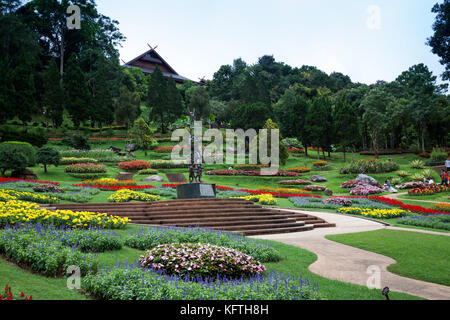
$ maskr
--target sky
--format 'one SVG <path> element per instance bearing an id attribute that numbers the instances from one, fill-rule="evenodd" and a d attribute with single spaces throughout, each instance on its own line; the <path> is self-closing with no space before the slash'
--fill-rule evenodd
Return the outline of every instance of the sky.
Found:
<path id="1" fill-rule="evenodd" d="M 427 38 L 433 35 L 432 26 L 436 17 L 430 10 L 438 0 L 274 0 L 146 0 L 97 0 L 99 12 L 119 22 L 119 29 L 127 39 L 119 50 L 121 59 L 127 62 L 148 50 L 147 44 L 158 46 L 157 51 L 179 74 L 195 81 L 203 77 L 210 80 L 221 65 L 232 64 L 234 59 L 241 58 L 249 64 L 257 63 L 259 57 L 272 54 L 276 60 L 295 67 L 306 65 L 315 66 L 329 74 L 334 71 L 346 74 L 355 82 L 371 84 L 378 80 L 393 81 L 399 74 L 415 64 L 424 63 L 436 75 L 441 75 L 445 68 L 439 63 L 439 57 L 431 52 L 431 47 L 426 45 Z"/>

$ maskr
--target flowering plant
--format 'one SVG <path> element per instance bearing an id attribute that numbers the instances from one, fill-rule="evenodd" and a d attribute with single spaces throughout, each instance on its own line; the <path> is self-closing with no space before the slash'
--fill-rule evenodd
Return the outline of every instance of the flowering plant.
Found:
<path id="1" fill-rule="evenodd" d="M 150 168 L 150 163 L 146 161 L 142 160 L 134 160 L 132 161 L 127 161 L 119 163 L 118 166 L 120 169 L 130 171 L 136 171 Z"/>
<path id="2" fill-rule="evenodd" d="M 247 277 L 263 273 L 266 269 L 264 265 L 257 261 L 251 256 L 240 252 L 234 249 L 227 248 L 209 244 L 199 243 L 174 243 L 160 245 L 150 250 L 144 255 L 140 256 L 139 262 L 142 267 L 146 268 L 150 268 L 163 271 L 168 274 L 183 276 L 201 277 L 205 278 L 207 277 L 226 276 L 234 278 Z"/>
<path id="3" fill-rule="evenodd" d="M 292 172 L 304 173 L 312 171 L 311 170 L 311 168 L 307 167 L 293 167 L 295 168 L 291 168 L 287 169 L 287 171 Z"/>
<path id="4" fill-rule="evenodd" d="M 7 301 L 12 300 L 32 300 L 32 296 L 31 294 L 28 298 L 21 290 L 20 297 L 20 299 L 16 299 L 12 293 L 11 289 L 12 288 L 7 285 L 5 286 L 4 293 L 0 292 L 0 301 L 3 300 Z"/>
<path id="5" fill-rule="evenodd" d="M 381 193 L 384 191 L 381 188 L 373 186 L 366 184 L 361 184 L 350 191 L 350 194 L 353 195 L 365 195 Z"/>
<path id="6" fill-rule="evenodd" d="M 64 193 L 65 191 L 61 188 L 60 187 L 53 184 L 39 184 L 32 187 L 33 191 L 37 192 L 48 193 Z"/>
<path id="7" fill-rule="evenodd" d="M 78 163 L 80 164 L 75 164 L 66 166 L 65 171 L 67 173 L 106 173 L 107 171 L 106 167 L 103 165 L 99 165 L 92 163 Z"/>
<path id="8" fill-rule="evenodd" d="M 134 180 L 120 180 L 108 178 L 100 178 L 102 179 L 90 180 L 86 180 L 82 181 L 82 184 L 88 186 L 125 186 L 136 185 L 136 181 Z"/>
<path id="9" fill-rule="evenodd" d="M 428 195 L 436 194 L 437 193 L 448 192 L 450 191 L 450 187 L 448 187 L 444 185 L 440 185 L 438 186 L 434 184 L 435 185 L 430 185 L 426 187 L 418 188 L 407 191 L 409 195 L 417 196 Z"/>
<path id="10" fill-rule="evenodd" d="M 312 184 L 312 182 L 307 180 L 301 179 L 297 179 L 295 180 L 285 180 L 276 182 L 279 184 L 288 185 L 308 185 Z"/>
<path id="11" fill-rule="evenodd" d="M 33 183 L 41 183 L 48 184 L 59 185 L 59 182 L 46 181 L 32 180 L 24 179 L 8 178 L 4 178 L 0 177 L 0 183 L 11 182 L 19 182 L 21 181 Z"/>
<path id="12" fill-rule="evenodd" d="M 362 184 L 361 182 L 355 179 L 351 180 L 345 182 L 340 185 L 341 188 L 353 188 Z"/>
<path id="13" fill-rule="evenodd" d="M 360 215 L 375 218 L 397 218 L 406 215 L 406 211 L 405 210 L 395 209 L 375 209 L 352 207 L 346 207 L 344 208 L 339 208 L 338 211 L 339 213 Z"/>
<path id="14" fill-rule="evenodd" d="M 434 203 L 432 207 L 433 210 L 442 211 L 444 211 L 450 213 L 450 204 L 448 203 Z"/>
<path id="15" fill-rule="evenodd" d="M 109 197 L 108 198 L 109 201 L 114 202 L 128 202 L 133 200 L 140 201 L 147 201 L 145 202 L 157 201 L 160 199 L 160 195 L 152 195 L 145 193 L 138 192 L 127 189 L 122 189 L 117 191 Z"/>
<path id="16" fill-rule="evenodd" d="M 244 176 L 257 176 L 261 175 L 260 171 L 250 170 L 211 170 L 206 172 L 206 175 L 225 175 Z M 283 171 L 279 171 L 275 174 L 270 176 L 301 176 L 301 174 L 296 172 Z"/>
<path id="17" fill-rule="evenodd" d="M 322 200 L 322 203 L 325 204 L 334 204 L 346 207 L 351 207 L 353 204 L 352 200 L 340 197 L 332 197 L 334 198 L 330 198 Z"/>
<path id="18" fill-rule="evenodd" d="M 21 200 L 27 201 L 44 204 L 57 203 L 60 199 L 56 197 L 42 194 L 36 194 L 31 192 L 27 192 L 12 190 L 0 189 L 0 201 Z"/>
<path id="19" fill-rule="evenodd" d="M 369 160 L 362 159 L 358 161 L 353 161 L 348 165 L 343 167 L 340 172 L 342 174 L 357 174 L 374 173 L 378 173 L 389 172 L 398 170 L 399 166 L 396 162 L 390 161 L 385 161 L 373 159 Z"/>
<path id="20" fill-rule="evenodd" d="M 316 167 L 323 167 L 327 165 L 329 163 L 326 161 L 315 161 L 314 163 L 313 161 L 313 166 Z"/>
<path id="21" fill-rule="evenodd" d="M 288 152 L 293 153 L 304 153 L 305 151 L 303 149 L 299 148 L 290 148 L 289 147 Z"/>
<path id="22" fill-rule="evenodd" d="M 400 185 L 399 184 L 398 189 L 407 189 L 420 188 L 427 187 L 425 186 L 429 185 L 421 181 L 411 181 L 413 182 L 408 182 Z"/>
<path id="23" fill-rule="evenodd" d="M 309 191 L 313 191 L 317 192 L 318 191 L 323 191 L 327 188 L 325 186 L 313 185 L 308 185 L 304 187 L 304 190 Z"/>

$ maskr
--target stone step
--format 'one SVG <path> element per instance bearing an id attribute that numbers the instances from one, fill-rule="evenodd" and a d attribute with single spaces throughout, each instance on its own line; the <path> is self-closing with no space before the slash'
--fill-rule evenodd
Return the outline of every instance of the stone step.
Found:
<path id="1" fill-rule="evenodd" d="M 138 224 L 146 222 L 150 224 L 155 224 L 181 226 L 204 226 L 208 227 L 217 226 L 227 226 L 248 225 L 271 224 L 276 224 L 295 223 L 305 225 L 305 222 L 297 222 L 293 219 L 268 219 L 250 220 L 243 218 L 238 220 L 234 219 L 225 220 L 219 219 L 202 220 L 192 219 L 182 219 L 174 221 L 160 220 L 138 219 L 131 221 Z"/>

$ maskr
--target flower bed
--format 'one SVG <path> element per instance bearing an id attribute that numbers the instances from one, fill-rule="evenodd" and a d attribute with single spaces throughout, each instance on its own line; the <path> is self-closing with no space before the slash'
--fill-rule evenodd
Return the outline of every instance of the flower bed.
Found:
<path id="1" fill-rule="evenodd" d="M 98 228 L 119 229 L 124 228 L 131 219 L 107 215 L 106 213 L 80 212 L 75 212 L 68 210 L 60 210 L 52 211 L 41 208 L 34 203 L 16 200 L 12 200 L 7 202 L 0 202 L 0 228 L 9 225 L 23 225 L 26 223 L 60 226 L 72 228 L 86 228 L 93 227 Z"/>
<path id="2" fill-rule="evenodd" d="M 450 204 L 448 203 L 435 203 L 432 205 L 432 209 L 438 211 L 449 212 L 450 214 Z"/>
<path id="3" fill-rule="evenodd" d="M 313 185 L 308 185 L 304 187 L 304 190 L 308 191 L 313 192 L 325 191 L 326 189 L 326 187 L 325 186 Z"/>
<path id="4" fill-rule="evenodd" d="M 411 181 L 413 182 L 408 182 L 400 185 L 399 184 L 398 189 L 407 189 L 422 188 L 427 186 L 429 185 L 421 181 Z"/>
<path id="5" fill-rule="evenodd" d="M 94 173 L 106 173 L 107 171 L 106 167 L 104 165 L 100 165 L 92 163 L 78 163 L 80 164 L 75 164 L 66 166 L 65 168 L 65 172 L 68 173 L 82 174 L 86 173 L 90 174 Z"/>
<path id="6" fill-rule="evenodd" d="M 413 189 L 408 191 L 408 195 L 417 196 L 430 195 L 439 193 L 448 192 L 450 191 L 450 187 L 448 187 L 444 185 L 438 185 L 440 186 L 434 185 L 430 185 L 428 186 L 423 188 L 419 188 Z"/>
<path id="7" fill-rule="evenodd" d="M 321 299 L 318 286 L 310 284 L 308 279 L 291 275 L 287 276 L 283 274 L 273 273 L 265 277 L 258 275 L 246 280 L 232 280 L 221 277 L 195 280 L 184 279 L 177 276 L 162 275 L 155 272 L 132 266 L 125 265 L 125 267 L 102 271 L 97 275 L 89 275 L 83 279 L 83 287 L 89 295 L 101 300 L 175 300 L 179 301 L 196 300 L 290 300 L 298 301 L 302 300 Z"/>
<path id="8" fill-rule="evenodd" d="M 183 168 L 188 168 L 188 166 L 189 166 L 187 162 L 166 160 L 150 160 L 149 162 L 152 169 L 164 169 Z"/>
<path id="9" fill-rule="evenodd" d="M 307 180 L 301 179 L 297 179 L 295 180 L 285 180 L 276 182 L 279 184 L 286 185 L 311 185 L 312 183 L 312 182 Z"/>
<path id="10" fill-rule="evenodd" d="M 236 176 L 259 176 L 261 175 L 260 171 L 250 170 L 208 170 L 210 171 L 206 171 L 206 175 L 217 175 Z M 301 174 L 296 172 L 283 171 L 279 171 L 275 174 L 269 176 L 290 176 L 294 177 L 297 176 L 301 176 Z"/>
<path id="11" fill-rule="evenodd" d="M 236 191 L 241 191 L 246 192 L 250 194 L 260 194 L 258 195 L 264 194 L 268 194 L 277 197 L 285 198 L 294 197 L 307 197 L 322 198 L 322 197 L 318 195 L 307 194 L 303 194 L 295 193 L 297 194 L 289 193 L 284 193 L 272 192 L 253 190 L 244 189 L 240 189 Z"/>
<path id="12" fill-rule="evenodd" d="M 133 200 L 138 201 L 143 201 L 147 202 L 158 201 L 161 197 L 157 195 L 152 195 L 145 193 L 138 192 L 127 189 L 122 189 L 117 191 L 112 195 L 108 197 L 108 201 L 113 202 L 128 202 Z"/>
<path id="13" fill-rule="evenodd" d="M 328 165 L 328 162 L 326 161 L 315 161 L 314 163 L 313 161 L 313 166 L 317 168 L 324 167 Z"/>
<path id="14" fill-rule="evenodd" d="M 343 208 L 339 208 L 338 211 L 339 213 L 348 214 L 360 215 L 373 218 L 382 218 L 386 219 L 402 217 L 402 216 L 406 215 L 406 211 L 405 210 L 395 209 L 366 209 L 355 207 L 345 207 Z"/>
<path id="15" fill-rule="evenodd" d="M 334 198 L 330 198 L 322 200 L 322 203 L 325 204 L 333 204 L 345 207 L 351 207 L 353 204 L 352 200 L 341 197 L 332 197 Z"/>
<path id="16" fill-rule="evenodd" d="M 356 174 L 377 173 L 381 173 L 390 172 L 398 170 L 399 166 L 396 162 L 390 161 L 385 161 L 373 159 L 369 160 L 362 159 L 358 161 L 353 161 L 348 165 L 343 167 L 340 172 L 342 174 Z"/>
<path id="17" fill-rule="evenodd" d="M 263 273 L 266 269 L 266 267 L 249 255 L 241 253 L 237 250 L 204 243 L 173 243 L 160 245 L 150 250 L 144 255 L 140 256 L 139 262 L 142 267 L 147 268 L 164 271 L 166 274 L 184 276 L 188 275 L 194 277 L 198 276 L 204 278 L 221 276 L 225 276 L 235 278 L 247 277 Z"/>
<path id="18" fill-rule="evenodd" d="M 64 193 L 65 191 L 61 188 L 58 186 L 51 184 L 38 184 L 32 187 L 33 191 L 43 193 Z"/>
<path id="19" fill-rule="evenodd" d="M 136 181 L 134 180 L 120 180 L 108 178 L 101 178 L 103 179 L 91 180 L 86 180 L 82 181 L 82 184 L 86 186 L 132 186 L 136 185 Z"/>
<path id="20" fill-rule="evenodd" d="M 358 186 L 349 191 L 351 195 L 362 195 L 366 196 L 370 194 L 376 194 L 381 193 L 384 191 L 382 189 L 377 187 L 366 184 L 362 184 Z"/>
<path id="21" fill-rule="evenodd" d="M 277 204 L 277 200 L 270 194 L 258 194 L 260 195 L 255 194 L 253 195 L 246 196 L 240 197 L 232 197 L 235 199 L 244 199 L 244 200 L 256 202 L 263 205 L 275 205 Z"/>
<path id="22" fill-rule="evenodd" d="M 27 201 L 44 204 L 48 204 L 57 203 L 59 202 L 59 198 L 57 197 L 40 194 L 31 193 L 31 192 L 18 191 L 14 190 L 0 189 L 0 201 L 4 201 L 19 200 Z"/>
<path id="23" fill-rule="evenodd" d="M 298 154 L 302 154 L 305 153 L 304 149 L 298 148 L 289 148 L 288 151 L 290 153 Z"/>
<path id="24" fill-rule="evenodd" d="M 292 172 L 304 173 L 312 171 L 311 170 L 311 168 L 305 167 L 293 167 L 295 168 L 291 168 L 287 169 L 287 171 Z"/>
<path id="25" fill-rule="evenodd" d="M 351 180 L 345 182 L 340 185 L 341 188 L 355 188 L 355 187 L 360 185 L 363 184 L 359 181 L 355 179 Z"/>
<path id="26" fill-rule="evenodd" d="M 69 165 L 83 163 L 97 163 L 98 161 L 97 159 L 91 158 L 79 158 L 71 157 L 61 158 L 60 163 L 62 165 Z"/>
<path id="27" fill-rule="evenodd" d="M 311 191 L 297 189 L 291 188 L 282 188 L 264 187 L 259 187 L 261 188 L 257 188 L 257 190 L 269 192 L 278 193 L 286 193 L 295 194 L 300 193 L 298 194 L 310 193 Z"/>
<path id="28" fill-rule="evenodd" d="M 137 171 L 145 169 L 149 169 L 151 165 L 150 164 L 148 161 L 138 160 L 134 160 L 132 161 L 127 161 L 119 163 L 118 166 L 120 169 L 128 171 Z"/>
<path id="29" fill-rule="evenodd" d="M 59 185 L 59 182 L 46 181 L 32 180 L 24 179 L 8 178 L 4 178 L 0 177 L 0 183 L 18 182 L 24 181 L 22 182 L 37 183 L 50 184 Z"/>
<path id="30" fill-rule="evenodd" d="M 409 216 L 397 219 L 396 222 L 401 224 L 408 225 L 444 230 L 450 230 L 450 215 L 446 214 L 434 214 L 432 215 L 425 215 Z"/>

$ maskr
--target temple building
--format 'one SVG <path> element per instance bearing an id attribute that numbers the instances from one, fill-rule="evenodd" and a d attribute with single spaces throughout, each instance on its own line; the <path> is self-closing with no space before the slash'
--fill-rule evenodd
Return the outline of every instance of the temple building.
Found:
<path id="1" fill-rule="evenodd" d="M 151 49 L 142 54 L 130 61 L 124 64 L 125 67 L 136 67 L 141 69 L 143 73 L 147 75 L 152 73 L 157 65 L 162 72 L 165 77 L 171 77 L 175 80 L 176 84 L 182 84 L 186 81 L 197 82 L 179 75 L 176 71 L 157 53 L 155 49 L 151 48 Z"/>

